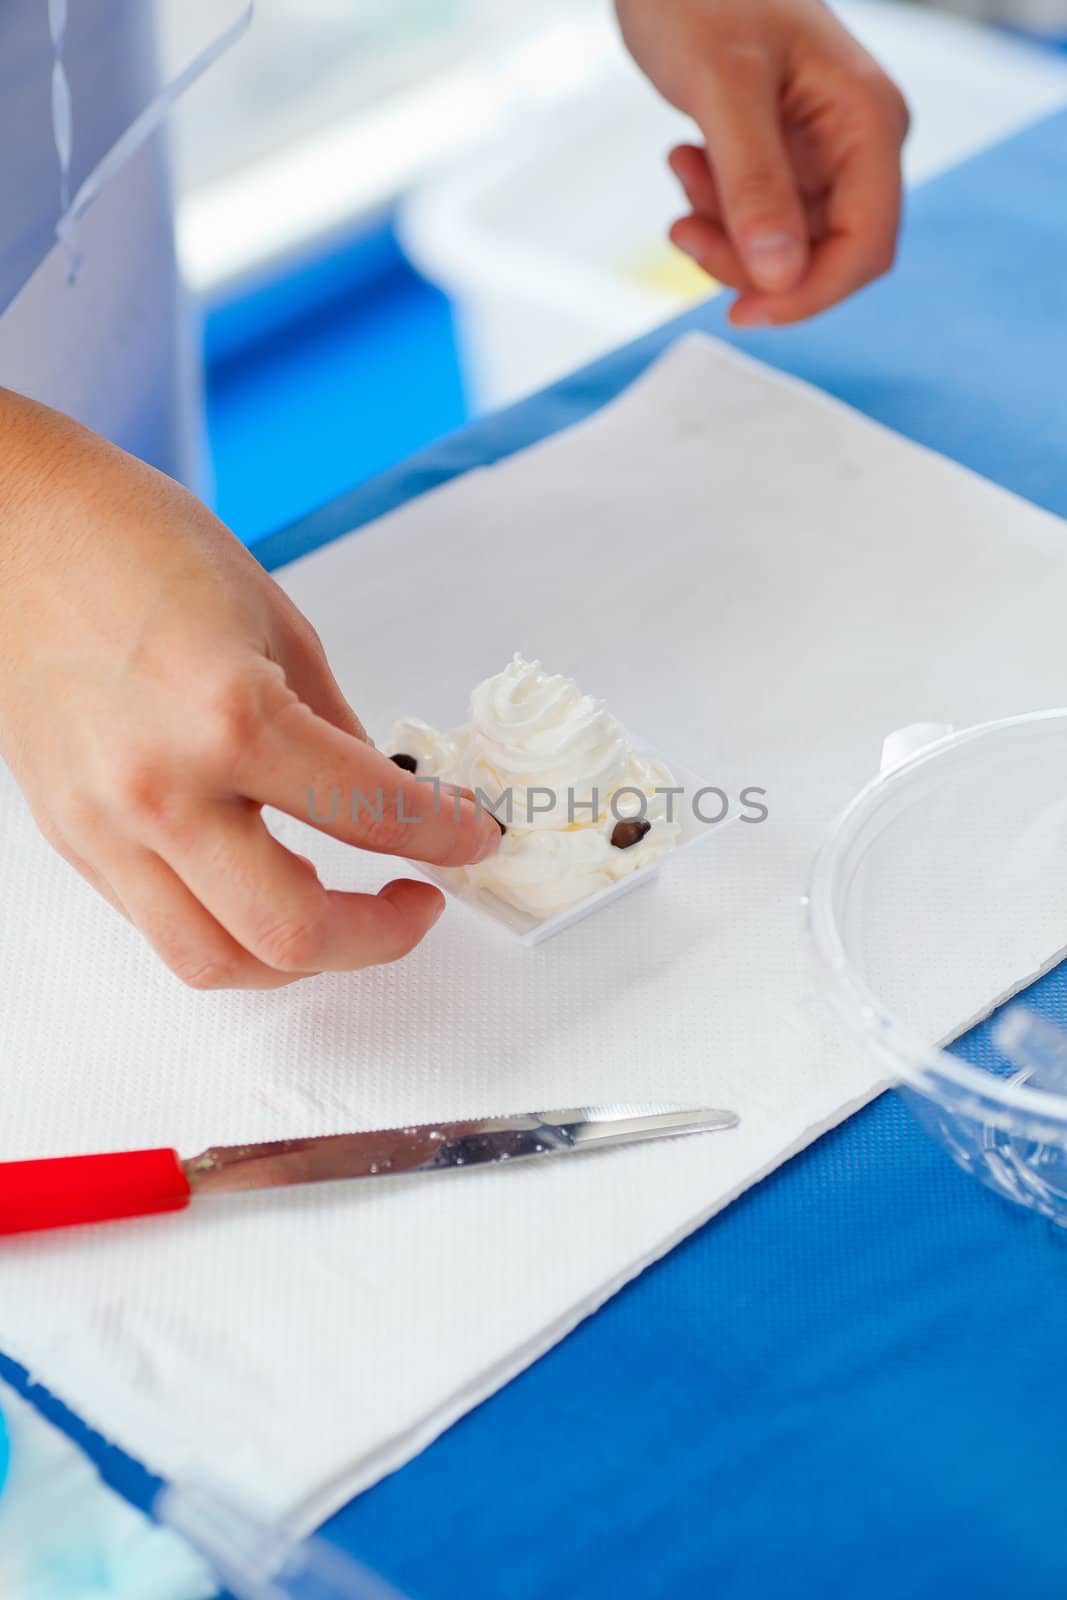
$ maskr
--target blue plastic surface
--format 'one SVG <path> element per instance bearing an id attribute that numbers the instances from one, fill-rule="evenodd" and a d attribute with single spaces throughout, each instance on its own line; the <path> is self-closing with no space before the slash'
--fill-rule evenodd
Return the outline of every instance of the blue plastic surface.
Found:
<path id="1" fill-rule="evenodd" d="M 9 1442 L 9 1437 L 5 1421 L 2 1412 L 0 1412 L 0 1493 L 2 1493 L 8 1475 L 10 1455 Z"/>
<path id="2" fill-rule="evenodd" d="M 333 257 L 312 262 L 284 283 L 266 283 L 241 301 L 210 313 L 206 326 L 208 358 L 207 417 L 216 477 L 215 509 L 244 542 L 254 544 L 264 533 L 308 511 L 335 494 L 386 469 L 429 441 L 461 425 L 467 415 L 449 303 L 440 292 L 423 281 L 404 260 L 391 229 L 386 226 L 340 248 Z"/>
<path id="3" fill-rule="evenodd" d="M 960 1174 L 888 1095 L 748 1193 L 402 1470 L 330 1522 L 329 1535 L 421 1600 L 696 1597 L 735 1600 L 826 1594 L 882 1600 L 1061 1598 L 1067 1593 L 1067 1544 L 1061 1531 L 1067 1431 L 1067 1236 Z M 929 185 L 913 200 L 898 272 L 837 311 L 799 330 L 727 337 L 756 355 L 820 384 L 883 421 L 1061 514 L 1067 513 L 1067 116 L 1056 117 Z M 715 303 L 559 387 L 473 429 L 257 547 L 275 565 L 461 471 L 497 458 L 595 409 L 633 377 L 685 325 L 726 333 L 722 304 Z M 146 1494 L 144 1469 L 83 1437 L 106 1457 L 109 1479 L 136 1501 Z M 1067 1017 L 1067 976 L 1058 970 L 1035 991 L 1045 1014 Z M 989 1050 L 987 1030 L 976 1030 L 960 1050 Z M 0 1376 L 29 1381 L 0 1358 Z"/>

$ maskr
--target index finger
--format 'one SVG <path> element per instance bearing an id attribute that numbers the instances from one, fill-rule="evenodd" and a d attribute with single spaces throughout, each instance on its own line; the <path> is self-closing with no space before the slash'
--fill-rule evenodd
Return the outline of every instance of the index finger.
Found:
<path id="1" fill-rule="evenodd" d="M 472 864 L 495 852 L 500 846 L 501 828 L 482 804 L 404 771 L 377 749 L 319 717 L 306 704 L 294 700 L 280 709 L 256 737 L 237 774 L 241 793 L 247 798 L 274 807 L 352 845 L 384 854 L 396 854 L 446 866 Z"/>
<path id="2" fill-rule="evenodd" d="M 810 268 L 798 288 L 775 295 L 753 291 L 741 294 L 730 309 L 730 321 L 741 327 L 795 322 L 824 311 L 890 269 L 894 259 L 902 205 L 902 183 L 899 145 L 881 130 L 857 146 L 836 177 L 827 204 L 827 234 L 812 249 Z"/>

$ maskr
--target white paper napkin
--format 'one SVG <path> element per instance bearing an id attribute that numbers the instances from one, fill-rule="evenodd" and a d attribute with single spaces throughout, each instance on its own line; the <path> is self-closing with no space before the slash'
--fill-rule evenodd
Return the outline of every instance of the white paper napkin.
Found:
<path id="1" fill-rule="evenodd" d="M 731 828 L 595 918 L 531 951 L 457 906 L 408 962 L 359 976 L 325 976 L 272 995 L 185 992 L 126 927 L 37 838 L 10 779 L 0 788 L 3 1158 L 171 1143 L 191 1154 L 203 1145 L 566 1104 L 661 1100 L 737 1107 L 739 1132 L 502 1171 L 291 1191 L 199 1203 L 180 1216 L 11 1241 L 0 1246 L 0 1344 L 98 1429 L 167 1476 L 210 1477 L 264 1512 L 294 1511 L 307 1526 L 412 1453 L 561 1336 L 650 1260 L 877 1090 L 877 1072 L 856 1048 L 831 1036 L 810 990 L 799 901 L 811 855 L 833 813 L 875 770 L 884 733 L 919 719 L 968 723 L 1062 700 L 1067 551 L 1061 523 L 817 394 L 703 339 L 689 339 L 595 419 L 489 471 L 477 472 L 292 567 L 283 581 L 317 625 L 351 701 L 382 736 L 400 712 L 449 726 L 461 717 L 470 687 L 519 649 L 609 700 L 618 716 L 692 768 L 768 790 L 769 821 Z M 376 886 L 396 869 L 316 838 L 314 852 L 336 884 Z M 974 982 L 945 937 L 945 1028 L 973 1013 Z M 1025 973 L 984 974 L 992 998 Z"/>

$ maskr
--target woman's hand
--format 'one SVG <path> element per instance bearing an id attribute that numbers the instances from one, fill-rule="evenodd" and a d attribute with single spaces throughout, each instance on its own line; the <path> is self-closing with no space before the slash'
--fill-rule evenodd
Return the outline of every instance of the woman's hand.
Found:
<path id="1" fill-rule="evenodd" d="M 467 798 L 442 799 L 374 749 L 335 681 L 312 627 L 247 551 L 191 494 L 59 414 L 0 389 L 0 747 L 48 840 L 144 935 L 178 976 L 195 988 L 278 986 L 321 970 L 348 970 L 399 958 L 416 945 L 442 913 L 444 898 L 430 884 L 398 878 L 375 895 L 327 891 L 308 861 L 284 848 L 267 830 L 260 811 L 267 803 L 308 822 L 312 790 L 317 816 L 330 816 L 332 791 L 339 791 L 336 821 L 316 825 L 356 846 L 451 865 L 481 860 L 499 845 L 499 826 Z M 380 822 L 362 805 L 353 822 L 351 798 L 358 790 L 372 807 L 379 789 L 385 797 Z"/>
<path id="2" fill-rule="evenodd" d="M 716 278 L 740 292 L 729 313 L 735 325 L 747 327 L 794 322 L 822 311 L 889 269 L 894 257 L 901 202 L 900 152 L 909 125 L 906 102 L 888 77 L 819 0 L 616 0 L 622 31 L 634 58 L 666 99 L 697 122 L 706 147 L 682 146 L 671 152 L 671 166 L 684 189 L 692 211 L 671 229 L 672 240 Z"/>

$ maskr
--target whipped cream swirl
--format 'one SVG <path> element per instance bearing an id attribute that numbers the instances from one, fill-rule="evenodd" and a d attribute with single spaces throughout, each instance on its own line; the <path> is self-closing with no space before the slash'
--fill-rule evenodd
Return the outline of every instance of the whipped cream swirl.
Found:
<path id="1" fill-rule="evenodd" d="M 549 918 L 659 858 L 679 841 L 680 823 L 668 819 L 668 798 L 654 791 L 669 789 L 674 781 L 666 766 L 635 752 L 626 733 L 602 703 L 583 693 L 569 677 L 545 674 L 541 664 L 516 656 L 503 671 L 479 684 L 472 693 L 467 724 L 449 733 L 440 733 L 417 719 L 403 719 L 392 730 L 390 750 L 414 757 L 418 776 L 431 776 L 475 790 L 508 826 L 497 855 L 460 873 L 464 881 L 487 890 L 536 918 Z M 611 840 L 619 819 L 641 816 L 651 825 L 640 841 L 622 849 Z"/>

